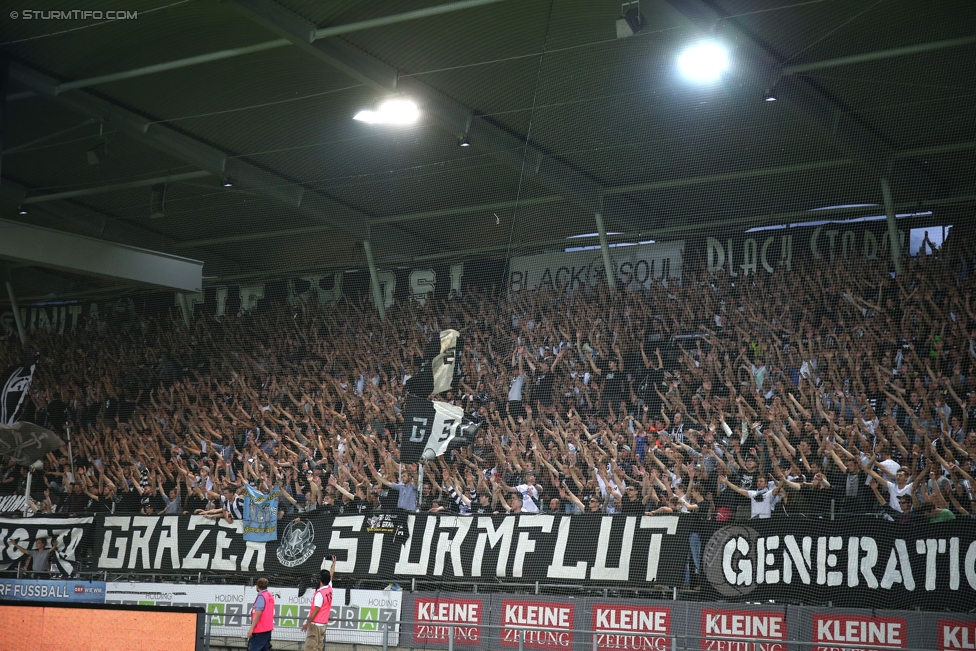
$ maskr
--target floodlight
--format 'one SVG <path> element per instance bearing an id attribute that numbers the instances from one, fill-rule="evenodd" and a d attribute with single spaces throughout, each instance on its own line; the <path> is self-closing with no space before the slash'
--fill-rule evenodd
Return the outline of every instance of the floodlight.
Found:
<path id="1" fill-rule="evenodd" d="M 464 136 L 464 137 L 460 139 L 458 143 L 460 147 L 470 147 L 471 145 L 470 141 L 467 136 Z"/>
<path id="2" fill-rule="evenodd" d="M 233 187 L 233 182 L 231 178 L 229 177 L 225 177 L 222 182 L 222 186 L 225 187 Z"/>
<path id="3" fill-rule="evenodd" d="M 27 207 L 23 205 L 19 205 L 18 208 L 18 214 L 21 215 L 27 215 L 28 213 Z"/>
<path id="4" fill-rule="evenodd" d="M 645 26 L 646 20 L 640 10 L 639 4 L 639 0 L 631 0 L 633 1 L 623 3 L 621 7 L 621 17 L 616 20 L 616 35 L 618 39 L 625 38 L 633 36 L 642 30 Z"/>
<path id="5" fill-rule="evenodd" d="M 722 46 L 714 42 L 703 42 L 686 49 L 678 58 L 679 69 L 684 76 L 693 82 L 706 83 L 718 81 L 730 66 L 728 51 Z"/>
<path id="6" fill-rule="evenodd" d="M 415 123 L 419 116 L 419 111 L 416 105 L 410 100 L 389 100 L 382 103 L 374 110 L 364 110 L 357 113 L 352 119 L 370 124 L 380 124 L 405 125 Z"/>

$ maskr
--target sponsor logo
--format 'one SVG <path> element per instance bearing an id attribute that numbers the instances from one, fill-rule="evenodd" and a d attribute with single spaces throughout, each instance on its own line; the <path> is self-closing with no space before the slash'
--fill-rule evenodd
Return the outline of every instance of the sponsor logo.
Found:
<path id="1" fill-rule="evenodd" d="M 482 602 L 478 600 L 444 599 L 418 598 L 415 603 L 415 622 L 413 633 L 413 641 L 419 642 L 447 644 L 450 640 L 451 629 L 453 629 L 454 643 L 460 645 L 479 646 L 481 642 Z"/>
<path id="2" fill-rule="evenodd" d="M 813 619 L 813 627 L 814 641 L 823 645 L 814 647 L 814 651 L 858 651 L 900 648 L 906 648 L 906 619 L 847 615 L 832 615 L 814 614 Z"/>
<path id="3" fill-rule="evenodd" d="M 571 648 L 573 643 L 573 620 L 574 606 L 570 604 L 539 602 L 513 601 L 504 600 L 502 604 L 503 619 L 502 623 L 501 640 L 502 646 L 519 647 L 521 638 L 526 648 L 544 649 L 557 651 Z"/>
<path id="4" fill-rule="evenodd" d="M 772 611 L 721 610 L 705 608 L 701 612 L 701 649 L 711 651 L 786 651 L 786 645 L 778 642 L 786 640 L 786 613 Z M 769 642 L 753 642 L 745 641 L 753 639 L 768 640 Z M 743 638 L 742 642 L 734 638 Z"/>
<path id="5" fill-rule="evenodd" d="M 596 635 L 597 649 L 610 649 L 668 651 L 671 647 L 670 635 L 670 609 L 661 607 L 603 604 L 594 604 L 592 614 L 592 625 Z"/>
<path id="6" fill-rule="evenodd" d="M 98 584 L 85 585 L 59 581 L 34 581 L 13 579 L 0 581 L 0 598 L 13 600 L 22 599 L 31 599 L 52 601 L 61 600 L 79 600 L 89 602 L 98 602 L 102 600 L 105 590 Z"/>
<path id="7" fill-rule="evenodd" d="M 969 650 L 976 649 L 976 621 L 966 621 L 938 620 L 938 651 Z"/>
<path id="8" fill-rule="evenodd" d="M 396 529 L 396 520 L 394 514 L 377 514 L 366 519 L 366 531 L 370 533 L 394 533 Z"/>
<path id="9" fill-rule="evenodd" d="M 297 520 L 288 524 L 283 531 L 276 554 L 279 561 L 283 566 L 294 567 L 302 564 L 310 558 L 316 549 L 314 542 L 314 529 L 310 521 Z"/>

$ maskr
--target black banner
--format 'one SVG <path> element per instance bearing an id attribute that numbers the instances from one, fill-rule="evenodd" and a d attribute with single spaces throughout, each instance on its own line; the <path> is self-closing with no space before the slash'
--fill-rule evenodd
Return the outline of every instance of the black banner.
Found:
<path id="1" fill-rule="evenodd" d="M 611 585 L 645 588 L 656 586 L 702 585 L 703 596 L 736 600 L 782 600 L 879 607 L 916 606 L 944 607 L 949 601 L 976 604 L 976 524 L 970 520 L 933 524 L 899 525 L 869 518 L 841 523 L 797 518 L 764 520 L 728 526 L 675 516 L 522 515 L 518 516 L 409 516 L 407 524 L 410 539 L 384 532 L 369 515 L 313 516 L 285 526 L 278 543 L 243 543 L 239 525 L 193 516 L 107 516 L 97 521 L 98 568 L 107 570 L 162 571 L 175 569 L 310 576 L 329 566 L 331 554 L 338 556 L 338 573 L 404 583 L 411 579 L 470 583 L 499 581 Z"/>
<path id="2" fill-rule="evenodd" d="M 54 547 L 57 551 L 57 558 L 52 553 L 51 562 L 57 561 L 64 572 L 68 574 L 74 571 L 77 560 L 88 556 L 92 548 L 93 517 L 69 518 L 46 517 L 34 518 L 0 518 L 0 569 L 4 569 L 15 563 L 19 562 L 26 556 L 17 547 L 30 550 L 35 548 L 36 540 L 44 540 L 46 549 Z"/>

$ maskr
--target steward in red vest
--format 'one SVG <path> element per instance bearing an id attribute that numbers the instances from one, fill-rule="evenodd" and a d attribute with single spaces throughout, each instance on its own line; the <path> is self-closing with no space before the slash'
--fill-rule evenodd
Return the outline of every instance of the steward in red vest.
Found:
<path id="1" fill-rule="evenodd" d="M 251 610 L 251 626 L 247 636 L 249 640 L 248 651 L 271 651 L 271 638 L 274 625 L 275 610 L 274 605 L 274 595 L 267 589 L 269 583 L 267 578 L 262 577 L 257 580 L 256 585 L 258 593 Z"/>
<path id="2" fill-rule="evenodd" d="M 337 557 L 332 556 L 331 571 L 321 570 L 319 578 L 319 586 L 313 596 L 307 623 L 302 626 L 302 630 L 307 632 L 307 636 L 303 646 L 303 651 L 322 651 L 325 643 L 325 635 L 329 621 L 333 597 L 332 579 L 335 574 Z"/>

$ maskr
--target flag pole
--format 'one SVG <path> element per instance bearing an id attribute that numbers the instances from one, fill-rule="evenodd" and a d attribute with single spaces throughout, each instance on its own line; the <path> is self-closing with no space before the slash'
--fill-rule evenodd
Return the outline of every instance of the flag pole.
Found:
<path id="1" fill-rule="evenodd" d="M 68 439 L 69 459 L 70 467 L 73 480 L 75 479 L 75 471 L 71 439 L 71 426 L 67 423 L 65 427 L 67 434 Z"/>
<path id="2" fill-rule="evenodd" d="M 25 491 L 25 500 L 23 508 L 24 517 L 28 517 L 28 511 L 30 508 L 30 501 L 31 503 L 30 493 L 33 473 L 35 469 L 33 462 L 28 468 L 28 472 Z"/>
<path id="3" fill-rule="evenodd" d="M 423 492 L 422 492 L 424 477 L 424 460 L 422 457 L 418 463 L 417 496 L 416 508 L 417 512 L 421 511 L 423 504 Z"/>

